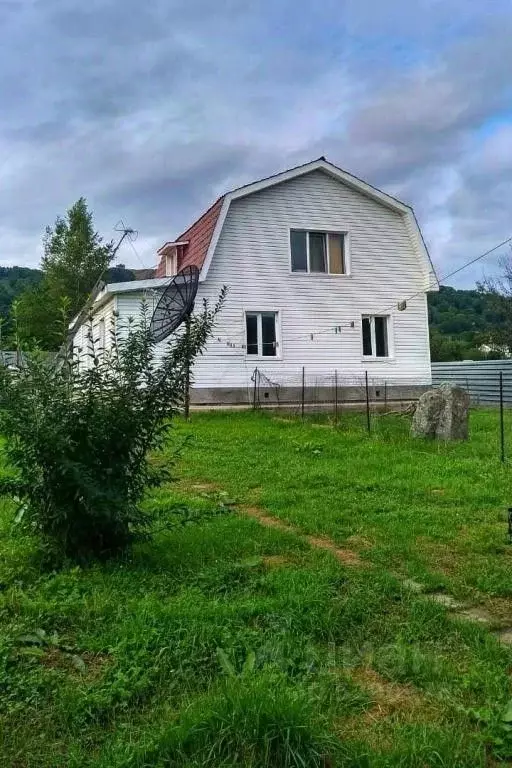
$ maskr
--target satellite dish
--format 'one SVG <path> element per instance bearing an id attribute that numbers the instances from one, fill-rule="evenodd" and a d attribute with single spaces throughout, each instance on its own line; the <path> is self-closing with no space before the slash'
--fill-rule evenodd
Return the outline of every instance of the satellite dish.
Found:
<path id="1" fill-rule="evenodd" d="M 150 332 L 155 343 L 162 341 L 178 328 L 183 321 L 192 313 L 198 288 L 199 270 L 195 265 L 185 267 L 176 274 L 162 294 L 153 313 L 150 324 Z"/>

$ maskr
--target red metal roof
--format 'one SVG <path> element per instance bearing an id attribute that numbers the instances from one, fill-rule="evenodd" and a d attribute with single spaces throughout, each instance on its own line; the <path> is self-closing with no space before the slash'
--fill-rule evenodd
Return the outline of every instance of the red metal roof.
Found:
<path id="1" fill-rule="evenodd" d="M 177 254 L 177 270 L 189 265 L 196 265 L 200 271 L 203 266 L 223 204 L 226 197 L 235 195 L 239 197 L 259 190 L 262 184 L 268 186 L 280 183 L 303 173 L 319 169 L 324 170 L 354 187 L 360 189 L 363 193 L 376 198 L 385 204 L 413 216 L 411 208 L 395 198 L 382 192 L 371 185 L 346 172 L 329 162 L 322 156 L 316 160 L 306 163 L 243 186 L 224 194 L 184 232 L 173 242 L 167 242 L 159 249 L 160 261 L 156 269 L 155 277 L 166 277 L 166 256 Z M 422 240 L 423 251 L 431 271 L 434 271 Z M 421 235 L 415 218 L 412 223 L 416 227 L 421 240 Z M 183 244 L 179 241 L 188 241 Z"/>
<path id="2" fill-rule="evenodd" d="M 223 195 L 197 220 L 184 232 L 175 240 L 180 241 L 188 241 L 188 245 L 178 246 L 178 270 L 186 266 L 194 265 L 201 269 L 207 253 L 220 212 L 225 195 Z M 165 264 L 165 252 L 164 252 L 156 269 L 155 277 L 165 277 L 166 273 Z"/>
<path id="3" fill-rule="evenodd" d="M 178 246 L 178 270 L 188 265 L 195 265 L 200 269 L 202 268 L 225 197 L 230 193 L 226 192 L 206 211 L 184 232 L 177 238 L 175 242 L 186 240 L 190 242 L 185 246 Z M 155 272 L 155 277 L 166 277 L 166 246 L 173 247 L 172 243 L 166 243 L 159 251 L 161 258 Z M 259 180 L 260 182 L 272 179 L 280 176 L 282 172 Z M 237 192 L 251 186 L 254 182 L 230 191 Z M 325 157 L 320 157 L 319 160 L 325 161 Z M 304 166 L 297 166 L 295 170 Z M 306 162 L 305 166 L 311 164 Z"/>

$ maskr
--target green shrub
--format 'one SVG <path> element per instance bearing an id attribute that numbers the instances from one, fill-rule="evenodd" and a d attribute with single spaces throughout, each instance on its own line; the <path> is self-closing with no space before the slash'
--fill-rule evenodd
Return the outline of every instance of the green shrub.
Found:
<path id="1" fill-rule="evenodd" d="M 184 766 L 242 766 L 258 768 L 318 768 L 334 764 L 333 757 L 339 745 L 329 733 L 326 722 L 318 713 L 319 704 L 309 690 L 298 685 L 290 686 L 286 678 L 270 673 L 230 676 L 212 693 L 199 699 L 183 713 L 178 723 L 165 730 L 155 745 L 129 764 L 133 765 Z"/>
<path id="2" fill-rule="evenodd" d="M 159 484 L 169 477 L 169 468 L 149 459 L 150 452 L 161 448 L 174 416 L 183 404 L 189 364 L 204 348 L 224 297 L 224 291 L 213 309 L 204 304 L 202 311 L 191 319 L 188 333 L 175 333 L 159 359 L 150 331 L 148 310 L 143 304 L 140 319 L 123 328 L 114 322 L 111 332 L 111 343 L 106 350 L 99 349 L 90 327 L 87 352 L 64 352 L 53 362 L 37 353 L 26 354 L 23 366 L 16 370 L 0 369 L 0 429 L 7 438 L 6 453 L 15 473 L 14 479 L 2 485 L 20 500 L 17 521 L 40 537 L 42 544 L 52 555 L 80 561 L 89 557 L 110 554 L 128 546 L 134 539 L 149 533 L 151 516 L 138 506 L 147 487 Z"/>

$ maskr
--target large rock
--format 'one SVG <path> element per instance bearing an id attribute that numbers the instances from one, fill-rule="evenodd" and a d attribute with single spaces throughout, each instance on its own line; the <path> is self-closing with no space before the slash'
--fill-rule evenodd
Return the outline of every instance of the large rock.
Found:
<path id="1" fill-rule="evenodd" d="M 448 384 L 442 384 L 439 389 L 442 391 L 445 401 L 445 406 L 441 413 L 436 433 L 436 435 L 439 439 L 450 440 L 464 440 L 468 439 L 469 433 L 469 416 L 470 398 L 469 393 L 459 387 Z"/>
<path id="2" fill-rule="evenodd" d="M 419 398 L 413 418 L 411 429 L 411 434 L 416 437 L 422 437 L 435 438 L 441 413 L 445 405 L 445 400 L 441 390 L 436 388 L 427 391 Z"/>
<path id="3" fill-rule="evenodd" d="M 415 412 L 411 428 L 411 434 L 416 437 L 435 438 L 445 440 L 464 440 L 468 438 L 470 397 L 468 393 L 459 387 L 444 382 L 440 387 L 429 390 L 420 397 Z"/>

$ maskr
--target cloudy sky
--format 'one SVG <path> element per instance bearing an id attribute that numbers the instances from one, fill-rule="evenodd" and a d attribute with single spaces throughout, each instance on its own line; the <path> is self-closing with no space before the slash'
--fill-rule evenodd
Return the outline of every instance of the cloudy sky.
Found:
<path id="1" fill-rule="evenodd" d="M 178 234 L 222 191 L 322 155 L 338 165 L 414 205 L 436 265 L 442 275 L 512 234 L 512 0 L 388 0 L 215 0 L 79 0 L 0 0 L 0 154 L 2 161 L 0 192 L 1 265 L 38 265 L 43 228 L 82 194 L 88 198 L 98 228 L 109 240 L 119 218 L 140 232 L 135 253 L 126 245 L 118 259 L 132 266 L 153 265 L 157 246 Z M 480 264 L 451 283 L 466 288 L 483 275 Z M 495 261 L 488 259 L 485 270 L 491 272 Z"/>

